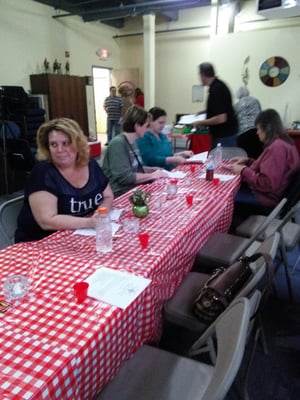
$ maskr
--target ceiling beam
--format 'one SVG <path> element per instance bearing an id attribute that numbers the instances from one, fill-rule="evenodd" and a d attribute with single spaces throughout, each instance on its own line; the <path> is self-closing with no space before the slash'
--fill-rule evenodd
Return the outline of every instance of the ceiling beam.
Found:
<path id="1" fill-rule="evenodd" d="M 178 17 L 179 13 L 176 9 L 176 11 L 163 11 L 159 13 L 164 16 L 168 21 L 178 21 Z"/>
<path id="2" fill-rule="evenodd" d="M 64 5 L 63 9 L 71 13 L 80 15 L 88 18 L 89 15 L 97 14 L 98 15 L 102 14 L 103 18 L 107 15 L 112 15 L 113 12 L 117 18 L 123 15 L 127 12 L 130 13 L 127 15 L 139 15 L 146 12 L 160 12 L 160 10 L 165 10 L 169 11 L 176 10 L 183 8 L 187 8 L 199 6 L 203 5 L 203 0 L 189 0 L 185 1 L 179 0 L 151 0 L 153 1 L 140 2 L 133 4 L 128 4 L 122 5 L 122 4 L 118 7 L 97 7 L 86 9 L 73 5 L 66 6 L 66 1 L 63 1 Z M 61 18 L 58 14 L 55 18 Z"/>

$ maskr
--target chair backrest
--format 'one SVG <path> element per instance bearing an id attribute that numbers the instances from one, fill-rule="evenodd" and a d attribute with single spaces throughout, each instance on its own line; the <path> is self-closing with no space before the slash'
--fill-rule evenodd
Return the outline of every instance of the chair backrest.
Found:
<path id="1" fill-rule="evenodd" d="M 289 211 L 300 199 L 300 171 L 297 171 L 293 176 L 289 185 L 285 192 L 285 196 L 287 199 L 287 201 L 280 213 L 281 218 L 283 218 Z"/>
<path id="2" fill-rule="evenodd" d="M 201 400 L 222 400 L 225 396 L 233 382 L 239 369 L 244 353 L 250 320 L 251 314 L 251 307 L 249 299 L 245 298 L 239 298 L 234 301 L 217 320 L 215 326 L 218 349 L 216 363 L 213 376 Z"/>
<path id="3" fill-rule="evenodd" d="M 250 293 L 254 290 L 265 275 L 266 271 L 266 262 L 264 258 L 260 257 L 257 261 L 251 264 L 253 274 L 250 278 L 246 284 L 237 295 L 239 297 L 248 297 Z M 278 248 L 280 239 L 280 235 L 277 231 L 276 233 L 269 237 L 264 240 L 255 252 L 258 253 L 266 253 L 270 255 L 273 260 L 276 255 Z M 251 254 L 247 254 L 248 256 L 253 255 Z"/>
<path id="4" fill-rule="evenodd" d="M 247 153 L 243 148 L 239 147 L 222 147 L 222 158 L 225 159 L 230 159 L 236 157 L 247 157 Z M 216 150 L 216 148 L 215 148 L 211 150 L 209 154 L 210 155 L 214 156 L 214 154 Z"/>
<path id="5" fill-rule="evenodd" d="M 8 200 L 0 205 L 0 237 L 1 235 L 0 244 L 0 249 L 10 245 L 14 243 L 14 237 L 15 231 L 17 227 L 17 218 L 20 211 L 23 205 L 24 196 L 22 195 L 15 198 Z"/>
<path id="6" fill-rule="evenodd" d="M 277 205 L 264 220 L 257 228 L 250 238 L 244 242 L 244 244 L 240 249 L 240 255 L 244 254 L 246 250 L 250 248 L 254 241 L 258 240 L 261 237 L 263 237 L 263 235 L 266 230 L 272 221 L 280 214 L 281 210 L 286 202 L 287 202 L 287 198 L 283 198 Z"/>
<path id="7" fill-rule="evenodd" d="M 280 223 L 279 225 L 278 223 L 276 230 L 280 232 L 285 225 L 291 220 L 300 209 L 300 200 L 293 205 L 293 206 L 285 215 L 282 219 Z"/>

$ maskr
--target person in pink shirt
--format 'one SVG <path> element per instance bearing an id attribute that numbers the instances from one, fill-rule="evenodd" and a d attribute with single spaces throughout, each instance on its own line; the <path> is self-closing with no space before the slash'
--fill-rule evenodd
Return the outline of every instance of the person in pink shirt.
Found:
<path id="1" fill-rule="evenodd" d="M 134 92 L 134 103 L 139 106 L 143 108 L 144 108 L 144 94 L 140 88 L 136 88 Z"/>
<path id="2" fill-rule="evenodd" d="M 284 128 L 279 114 L 274 109 L 268 109 L 261 112 L 257 117 L 255 123 L 259 140 L 263 143 L 264 147 L 263 153 L 255 160 L 250 158 L 242 157 L 238 157 L 231 159 L 231 168 L 233 172 L 241 175 L 242 181 L 242 186 L 235 198 L 235 212 L 242 208 L 244 217 L 246 209 L 249 216 L 252 212 L 253 206 L 259 206 L 268 211 L 276 205 L 284 196 L 289 184 L 297 172 L 300 172 L 300 160 L 296 147 Z"/>

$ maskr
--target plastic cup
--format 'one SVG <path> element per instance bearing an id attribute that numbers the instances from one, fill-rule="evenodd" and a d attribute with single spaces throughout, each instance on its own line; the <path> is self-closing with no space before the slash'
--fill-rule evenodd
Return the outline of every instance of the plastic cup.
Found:
<path id="1" fill-rule="evenodd" d="M 123 223 L 123 229 L 125 233 L 130 233 L 137 234 L 139 230 L 139 219 L 137 218 L 133 215 L 128 215 L 124 218 Z"/>
<path id="2" fill-rule="evenodd" d="M 177 186 L 178 180 L 176 179 L 172 179 L 167 183 L 166 190 L 167 194 L 171 196 L 175 196 L 177 193 L 177 188 L 178 190 Z"/>
<path id="3" fill-rule="evenodd" d="M 218 186 L 220 181 L 220 179 L 218 178 L 213 178 L 213 184 L 214 186 Z"/>
<path id="4" fill-rule="evenodd" d="M 5 280 L 3 286 L 3 293 L 7 301 L 10 302 L 10 301 L 20 299 L 24 297 L 28 294 L 29 288 L 29 284 L 28 279 L 21 275 L 12 275 Z"/>
<path id="5" fill-rule="evenodd" d="M 194 164 L 190 164 L 189 168 L 190 166 L 190 172 L 193 173 L 195 172 L 196 166 Z"/>
<path id="6" fill-rule="evenodd" d="M 78 282 L 74 284 L 73 288 L 75 297 L 78 304 L 82 304 L 87 297 L 88 290 L 89 284 L 86 282 Z"/>
<path id="7" fill-rule="evenodd" d="M 193 202 L 194 195 L 192 194 L 187 194 L 186 197 L 186 201 L 188 206 L 192 206 Z"/>
<path id="8" fill-rule="evenodd" d="M 148 246 L 149 242 L 149 234 L 147 233 L 141 233 L 138 235 L 140 243 L 142 247 L 142 248 L 146 248 Z"/>

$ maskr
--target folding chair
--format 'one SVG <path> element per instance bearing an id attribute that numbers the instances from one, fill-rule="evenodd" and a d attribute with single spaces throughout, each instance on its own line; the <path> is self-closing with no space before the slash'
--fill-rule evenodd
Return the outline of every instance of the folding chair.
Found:
<path id="1" fill-rule="evenodd" d="M 6 247 L 14 243 L 14 236 L 17 226 L 17 218 L 20 211 L 23 205 L 24 196 L 22 195 L 15 198 L 8 200 L 0 205 L 0 248 Z"/>
<path id="2" fill-rule="evenodd" d="M 215 330 L 218 349 L 215 366 L 209 365 L 170 353 L 163 350 L 145 345 L 138 349 L 134 356 L 126 362 L 113 380 L 101 391 L 96 400 L 174 400 L 223 400 L 233 382 L 238 371 L 243 357 L 250 319 L 251 306 L 247 298 L 239 298 L 225 311 L 215 325 Z"/>
<path id="3" fill-rule="evenodd" d="M 207 328 L 207 324 L 203 322 L 194 315 L 193 308 L 194 301 L 198 295 L 200 290 L 211 275 L 195 272 L 189 272 L 184 278 L 171 299 L 167 301 L 164 307 L 164 317 L 167 322 L 174 325 L 199 334 L 203 333 Z M 255 263 L 251 263 L 252 274 L 244 286 L 237 295 L 237 297 L 247 297 L 257 286 L 266 274 L 266 264 L 263 258 L 261 256 Z M 260 253 L 266 253 L 270 255 L 272 259 L 275 257 L 277 251 L 279 240 L 279 234 L 277 233 L 269 237 L 262 243 L 256 251 Z"/>
<path id="4" fill-rule="evenodd" d="M 280 213 L 280 218 L 283 218 L 290 210 L 300 199 L 300 171 L 297 171 L 292 177 L 290 183 L 287 188 L 284 195 L 287 199 L 287 201 Z"/>
<path id="5" fill-rule="evenodd" d="M 209 350 L 213 358 L 211 337 L 206 345 L 206 338 L 208 338 L 215 322 L 209 326 L 201 321 L 194 315 L 193 308 L 194 301 L 198 294 L 200 289 L 208 279 L 210 275 L 194 272 L 190 272 L 185 277 L 172 298 L 165 304 L 164 311 L 164 319 L 172 326 L 171 330 L 173 331 L 174 325 L 183 328 L 185 331 L 184 337 L 186 342 L 193 335 L 187 334 L 191 331 L 201 335 L 202 331 L 202 336 L 193 343 L 189 343 L 188 355 L 192 357 Z M 273 282 L 267 282 L 267 272 L 265 258 L 261 257 L 256 261 L 251 263 L 252 275 L 237 295 L 236 298 L 243 297 L 251 297 L 255 290 L 259 289 L 263 295 L 263 304 L 265 303 Z M 267 346 L 260 314 L 257 314 L 257 320 L 252 328 L 254 333 L 254 340 L 246 370 L 243 388 L 244 399 L 248 398 L 247 385 L 250 369 L 257 344 L 260 338 L 265 355 L 268 353 Z M 273 260 L 276 255 L 279 243 L 279 233 L 276 233 L 269 237 L 262 243 L 256 251 L 260 253 L 268 253 Z M 164 332 L 165 342 L 167 342 L 168 332 Z M 251 315 L 254 315 L 256 308 L 254 309 Z M 252 255 L 249 251 L 246 255 Z"/>
<path id="6" fill-rule="evenodd" d="M 251 349 L 248 361 L 246 364 L 245 375 L 242 390 L 242 396 L 243 400 L 249 400 L 248 385 L 249 374 L 250 370 L 253 360 L 259 337 L 263 333 L 262 328 L 261 321 L 259 320 L 260 325 L 259 326 L 256 320 L 257 316 L 261 316 L 258 313 L 262 295 L 259 290 L 255 290 L 249 297 L 250 311 L 250 323 L 249 325 L 247 342 L 251 341 L 249 336 L 253 334 L 254 338 L 253 345 Z M 214 324 L 218 323 L 218 319 L 222 317 L 221 314 L 216 321 L 211 325 L 207 329 L 195 343 L 191 347 L 188 353 L 189 357 L 194 357 L 200 354 L 205 353 L 209 353 L 210 360 L 214 364 L 216 361 L 217 356 L 217 352 L 216 343 L 214 335 Z M 265 353 L 267 354 L 267 350 Z"/>
<path id="7" fill-rule="evenodd" d="M 287 253 L 293 250 L 299 242 L 300 238 L 300 225 L 292 222 L 290 222 L 300 208 L 300 201 L 298 201 L 283 218 L 282 220 L 278 219 L 274 219 L 265 230 L 258 238 L 258 240 L 262 240 L 275 232 L 280 232 L 280 252 L 284 267 L 290 299 L 293 302 L 292 284 L 290 279 L 289 266 L 287 255 Z M 253 215 L 246 220 L 236 229 L 236 233 L 241 236 L 246 237 L 253 235 L 253 232 L 256 231 L 258 226 L 265 222 L 266 218 L 265 216 L 257 215 Z"/>
<path id="8" fill-rule="evenodd" d="M 277 217 L 287 200 L 285 197 L 280 202 L 261 224 L 260 223 L 249 239 L 235 235 L 224 233 L 216 232 L 211 235 L 205 244 L 197 254 L 195 260 L 194 269 L 199 269 L 200 271 L 205 267 L 211 270 L 218 266 L 229 266 L 240 257 L 244 254 L 247 249 L 252 245 L 253 250 L 260 245 L 256 241 L 263 233 L 272 221 Z"/>

